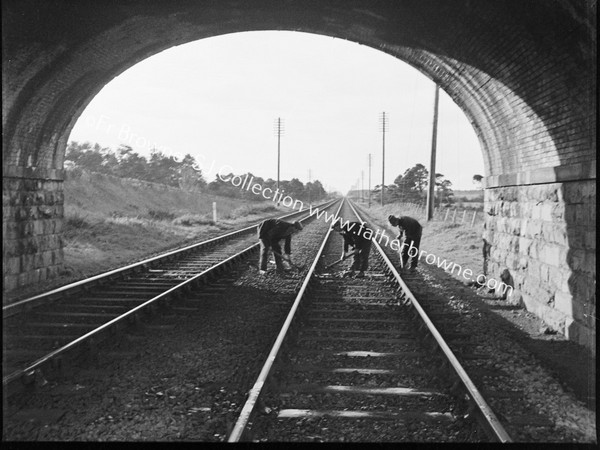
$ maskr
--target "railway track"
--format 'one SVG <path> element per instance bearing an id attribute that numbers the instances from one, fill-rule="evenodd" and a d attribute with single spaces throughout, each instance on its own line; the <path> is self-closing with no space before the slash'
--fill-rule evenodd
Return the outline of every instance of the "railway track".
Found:
<path id="1" fill-rule="evenodd" d="M 201 295 L 212 295 L 216 288 L 210 284 L 215 277 L 229 271 L 242 260 L 259 250 L 255 235 L 256 226 L 254 225 L 206 241 L 173 251 L 30 298 L 3 307 L 3 385 L 5 398 L 12 393 L 35 385 L 37 381 L 45 382 L 45 373 L 60 369 L 66 360 L 84 353 L 94 352 L 100 343 L 110 337 L 119 336 L 132 325 L 138 324 L 146 316 L 165 304 L 173 306 L 177 311 L 177 300 L 191 291 L 197 292 Z M 287 220 L 295 219 L 306 222 L 315 218 L 302 211 L 281 217 Z M 331 208 L 335 201 L 322 205 L 321 209 Z"/>
<path id="2" fill-rule="evenodd" d="M 370 267 L 363 279 L 344 278 L 338 273 L 325 273 L 322 269 L 335 260 L 341 246 L 341 237 L 329 230 L 254 385 L 228 438 L 231 443 L 242 440 L 267 441 L 483 441 L 511 442 L 510 437 L 450 348 L 449 344 L 465 358 L 474 357 L 469 337 L 454 331 L 441 334 L 397 272 L 385 251 L 374 240 L 370 258 Z M 361 218 L 351 204 L 341 205 L 337 215 L 346 218 Z M 445 312 L 430 309 L 429 314 L 443 321 Z"/>

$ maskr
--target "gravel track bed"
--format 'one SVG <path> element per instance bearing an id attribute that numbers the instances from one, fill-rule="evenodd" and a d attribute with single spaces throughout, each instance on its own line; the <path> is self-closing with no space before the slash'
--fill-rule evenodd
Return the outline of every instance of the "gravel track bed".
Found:
<path id="1" fill-rule="evenodd" d="M 304 275 L 293 271 L 282 276 L 274 273 L 274 265 L 266 275 L 260 277 L 256 268 L 258 254 L 250 262 L 254 267 L 241 262 L 235 282 L 218 282 L 223 291 L 203 295 L 202 291 L 189 295 L 180 305 L 198 310 L 181 313 L 165 310 L 135 331 L 126 335 L 120 344 L 99 353 L 96 364 L 80 363 L 67 375 L 37 387 L 34 395 L 16 394 L 5 408 L 3 440 L 154 441 L 222 441 L 230 430 L 260 369 Z M 293 239 L 292 252 L 295 264 L 310 264 L 329 225 L 316 219 Z"/>
<path id="2" fill-rule="evenodd" d="M 278 372 L 279 389 L 266 395 L 265 403 L 273 413 L 257 417 L 252 429 L 254 439 L 261 442 L 274 440 L 283 441 L 396 442 L 478 441 L 480 436 L 470 436 L 472 425 L 456 420 L 458 409 L 454 396 L 427 394 L 404 396 L 375 393 L 370 394 L 323 392 L 319 389 L 336 390 L 335 386 L 368 389 L 397 388 L 413 388 L 421 392 L 432 389 L 444 393 L 444 387 L 434 375 L 436 369 L 429 364 L 432 360 L 426 357 L 428 351 L 422 348 L 418 339 L 414 338 L 415 324 L 398 304 L 394 288 L 375 271 L 382 266 L 376 258 L 376 250 L 372 248 L 369 270 L 365 279 L 344 278 L 341 272 L 350 265 L 351 261 L 339 264 L 336 268 L 321 276 L 311 295 L 312 300 L 304 313 L 306 318 L 371 318 L 377 320 L 397 320 L 393 326 L 349 321 L 323 322 L 317 325 L 309 320 L 304 321 L 304 328 L 300 329 L 289 352 L 292 368 Z M 282 413 L 285 409 L 319 411 L 334 415 L 335 411 L 381 413 L 393 414 L 393 418 L 388 420 L 351 418 L 325 417 L 279 417 L 274 413 Z M 351 357 L 335 353 L 345 351 L 404 352 L 413 356 L 419 351 L 421 357 Z M 333 234 L 325 249 L 324 264 L 330 263 L 341 248 L 341 236 Z M 429 423 L 410 413 L 431 414 L 430 418 L 438 414 L 448 423 Z M 356 369 L 389 369 L 393 373 L 362 373 Z M 332 374 L 328 368 L 338 369 Z"/>
<path id="3" fill-rule="evenodd" d="M 432 305 L 453 315 L 445 321 L 456 321 L 456 329 L 471 336 L 470 341 L 476 345 L 468 347 L 468 351 L 486 355 L 487 360 L 466 360 L 457 354 L 459 360 L 469 374 L 471 369 L 482 368 L 495 372 L 497 376 L 471 377 L 479 388 L 501 391 L 516 391 L 522 394 L 511 399 L 488 398 L 490 406 L 496 412 L 512 438 L 518 442 L 550 442 L 597 443 L 596 424 L 596 413 L 575 397 L 573 391 L 564 387 L 550 368 L 529 351 L 520 333 L 492 312 L 472 288 L 465 286 L 442 270 L 427 264 L 419 264 L 416 274 L 406 281 L 412 292 L 423 305 Z M 532 414 L 543 418 L 549 423 L 541 426 L 530 426 L 508 421 L 512 416 Z M 388 255 L 396 255 L 389 249 L 385 249 Z"/>

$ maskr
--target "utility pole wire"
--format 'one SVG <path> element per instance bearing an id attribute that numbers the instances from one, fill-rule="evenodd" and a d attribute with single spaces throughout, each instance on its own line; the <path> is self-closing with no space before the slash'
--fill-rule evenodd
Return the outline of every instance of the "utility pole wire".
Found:
<path id="1" fill-rule="evenodd" d="M 371 203 L 371 153 L 369 153 L 368 158 L 368 165 L 369 169 L 368 176 L 368 205 L 370 209 Z"/>
<path id="2" fill-rule="evenodd" d="M 279 191 L 280 183 L 280 144 L 281 136 L 283 132 L 283 125 L 282 120 L 279 116 L 275 123 L 275 131 L 277 134 L 277 186 L 276 184 L 277 191 Z M 277 205 L 279 205 L 279 201 L 277 201 Z"/>
<path id="3" fill-rule="evenodd" d="M 386 114 L 384 111 L 380 117 L 380 122 L 382 134 L 382 172 L 381 195 L 381 206 L 385 205 L 384 204 L 384 191 L 385 183 L 384 185 L 385 171 L 385 134 L 388 130 L 388 126 L 389 116 L 386 116 Z"/>

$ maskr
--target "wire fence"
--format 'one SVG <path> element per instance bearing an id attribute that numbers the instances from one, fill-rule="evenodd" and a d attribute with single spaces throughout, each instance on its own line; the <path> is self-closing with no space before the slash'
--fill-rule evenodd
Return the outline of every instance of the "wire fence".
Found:
<path id="1" fill-rule="evenodd" d="M 436 207 L 434 210 L 433 220 L 443 222 L 463 224 L 473 227 L 484 222 L 484 213 L 481 209 L 468 208 L 453 206 L 448 207 L 444 206 L 442 207 Z M 425 219 L 426 215 L 426 206 L 422 204 L 408 203 L 401 203 L 396 205 L 401 209 L 403 215 L 412 215 L 420 218 L 421 219 Z"/>

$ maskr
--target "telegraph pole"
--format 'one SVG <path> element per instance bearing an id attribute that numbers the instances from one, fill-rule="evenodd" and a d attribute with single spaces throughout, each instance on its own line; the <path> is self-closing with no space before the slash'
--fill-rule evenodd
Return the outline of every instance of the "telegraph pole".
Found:
<path id="1" fill-rule="evenodd" d="M 369 171 L 368 180 L 368 205 L 370 209 L 371 203 L 371 153 L 369 153 L 368 162 Z"/>
<path id="2" fill-rule="evenodd" d="M 364 200 L 364 170 L 361 170 L 361 194 L 360 199 L 361 197 L 361 204 Z"/>
<path id="3" fill-rule="evenodd" d="M 436 164 L 436 155 L 437 133 L 439 99 L 439 87 L 436 83 L 435 91 L 434 108 L 431 155 L 429 178 L 429 182 L 427 200 L 427 221 L 431 221 L 433 219 L 433 215 L 435 203 L 435 192 L 436 170 L 435 166 Z"/>
<path id="4" fill-rule="evenodd" d="M 312 185 L 308 187 L 308 193 L 309 205 L 311 205 L 311 191 Z M 311 183 L 311 169 L 308 169 L 308 182 Z"/>
<path id="5" fill-rule="evenodd" d="M 283 132 L 283 123 L 280 117 L 276 119 L 275 126 L 275 131 L 277 134 L 277 183 L 276 187 L 278 192 L 280 185 L 280 142 L 281 136 Z M 279 205 L 279 200 L 276 204 Z"/>
<path id="6" fill-rule="evenodd" d="M 385 183 L 384 185 L 385 169 L 385 134 L 388 129 L 388 122 L 389 118 L 384 111 L 380 118 L 380 122 L 382 134 L 382 172 L 381 195 L 381 206 L 385 205 L 384 204 L 384 191 Z"/>

